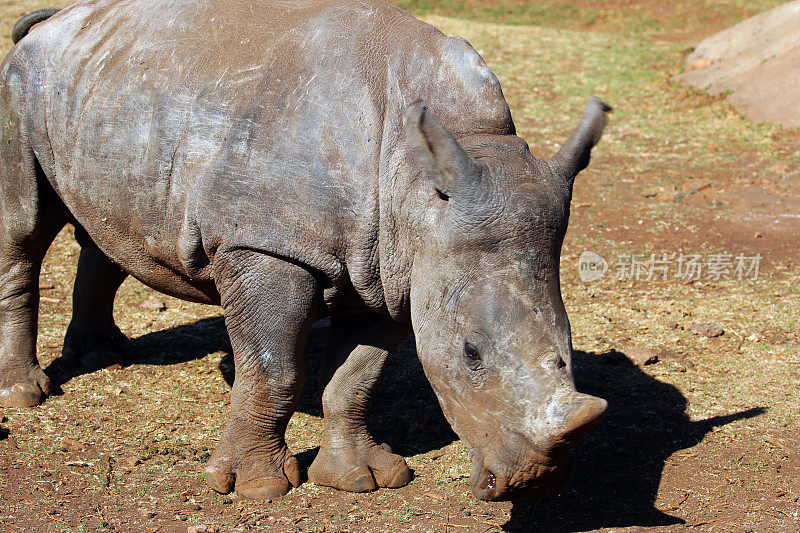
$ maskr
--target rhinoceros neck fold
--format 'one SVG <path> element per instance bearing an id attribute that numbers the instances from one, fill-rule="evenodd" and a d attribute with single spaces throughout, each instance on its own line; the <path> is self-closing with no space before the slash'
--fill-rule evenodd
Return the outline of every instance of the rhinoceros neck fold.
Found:
<path id="1" fill-rule="evenodd" d="M 379 235 L 380 277 L 387 310 L 396 320 L 410 320 L 410 283 L 415 251 L 435 229 L 430 227 L 427 219 L 435 189 L 423 177 L 419 162 L 413 157 L 403 126 L 403 111 L 414 102 L 423 101 L 429 110 L 457 140 L 486 136 L 514 135 L 515 128 L 498 80 L 478 53 L 464 39 L 447 37 L 437 29 L 409 17 L 404 21 L 403 32 L 395 34 L 399 43 L 387 57 L 385 79 L 386 106 L 381 143 L 379 175 Z"/>

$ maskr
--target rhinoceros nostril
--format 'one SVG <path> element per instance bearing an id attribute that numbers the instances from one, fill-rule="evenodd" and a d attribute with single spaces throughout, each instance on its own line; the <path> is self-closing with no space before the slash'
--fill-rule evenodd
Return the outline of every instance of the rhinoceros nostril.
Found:
<path id="1" fill-rule="evenodd" d="M 494 474 L 490 471 L 489 471 L 486 476 L 485 481 L 485 488 L 490 491 L 496 490 L 496 478 Z"/>
<path id="2" fill-rule="evenodd" d="M 566 367 L 566 363 L 563 357 L 554 351 L 550 351 L 543 357 L 541 361 L 541 365 L 546 369 L 551 370 L 559 370 Z"/>
<path id="3" fill-rule="evenodd" d="M 485 497 L 488 501 L 497 497 L 497 483 L 495 475 L 489 469 L 484 469 L 483 474 L 477 484 L 477 487 L 485 493 Z"/>

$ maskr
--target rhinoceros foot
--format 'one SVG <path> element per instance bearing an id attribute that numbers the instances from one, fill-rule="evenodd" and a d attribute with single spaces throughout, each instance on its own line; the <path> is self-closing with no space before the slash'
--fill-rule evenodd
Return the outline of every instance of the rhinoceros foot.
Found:
<path id="1" fill-rule="evenodd" d="M 246 455 L 244 451 L 247 447 L 234 443 L 235 438 L 230 437 L 226 428 L 223 438 L 204 469 L 204 476 L 207 484 L 215 491 L 224 494 L 235 491 L 240 497 L 256 500 L 273 499 L 287 494 L 291 488 L 301 485 L 301 475 L 298 461 L 289 452 L 285 445 L 277 454 L 259 450 Z"/>
<path id="2" fill-rule="evenodd" d="M 37 365 L 36 367 L 26 372 L 4 371 L 0 386 L 0 406 L 7 407 L 32 407 L 41 404 L 51 392 L 51 381 Z"/>
<path id="3" fill-rule="evenodd" d="M 105 332 L 87 332 L 70 324 L 67 330 L 62 350 L 62 355 L 74 364 L 79 365 L 86 370 L 91 371 L 123 364 L 126 358 L 129 339 L 115 326 Z"/>
<path id="4" fill-rule="evenodd" d="M 352 492 L 366 492 L 375 490 L 380 487 L 397 488 L 405 485 L 411 481 L 413 475 L 403 457 L 393 453 L 387 444 L 379 445 L 372 443 L 361 445 L 351 445 L 335 448 L 324 443 L 308 472 L 309 480 L 317 484 Z"/>

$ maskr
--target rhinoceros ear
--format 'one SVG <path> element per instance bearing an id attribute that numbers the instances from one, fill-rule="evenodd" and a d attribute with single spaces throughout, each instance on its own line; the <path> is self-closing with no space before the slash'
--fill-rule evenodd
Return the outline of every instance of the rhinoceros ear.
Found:
<path id="1" fill-rule="evenodd" d="M 593 96 L 586 109 L 581 122 L 561 148 L 549 162 L 554 171 L 571 185 L 576 175 L 588 166 L 591 150 L 599 141 L 605 126 L 607 113 L 611 112 L 612 108 L 597 98 Z"/>
<path id="2" fill-rule="evenodd" d="M 470 156 L 466 153 L 446 129 L 428 110 L 423 102 L 418 101 L 407 108 L 404 113 L 406 135 L 413 153 L 425 174 L 443 198 L 447 198 L 473 186 L 477 175 L 477 166 Z"/>

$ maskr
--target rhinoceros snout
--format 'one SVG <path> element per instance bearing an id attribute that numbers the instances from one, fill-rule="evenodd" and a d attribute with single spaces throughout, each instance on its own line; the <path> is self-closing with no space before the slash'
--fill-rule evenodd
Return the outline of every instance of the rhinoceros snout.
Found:
<path id="1" fill-rule="evenodd" d="M 472 450 L 471 488 L 474 495 L 479 499 L 489 501 L 501 501 L 554 496 L 564 489 L 572 476 L 574 468 L 568 451 L 603 418 L 608 408 L 607 402 L 603 399 L 583 394 L 575 394 L 571 402 L 569 414 L 554 434 L 543 440 L 514 433 L 502 442 L 497 442 L 499 450 Z"/>
<path id="2" fill-rule="evenodd" d="M 574 467 L 568 455 L 557 461 L 551 462 L 537 456 L 536 461 L 523 466 L 517 465 L 511 466 L 487 459 L 480 454 L 474 454 L 471 478 L 471 489 L 476 498 L 486 501 L 504 501 L 553 496 L 562 491 L 572 477 Z"/>

